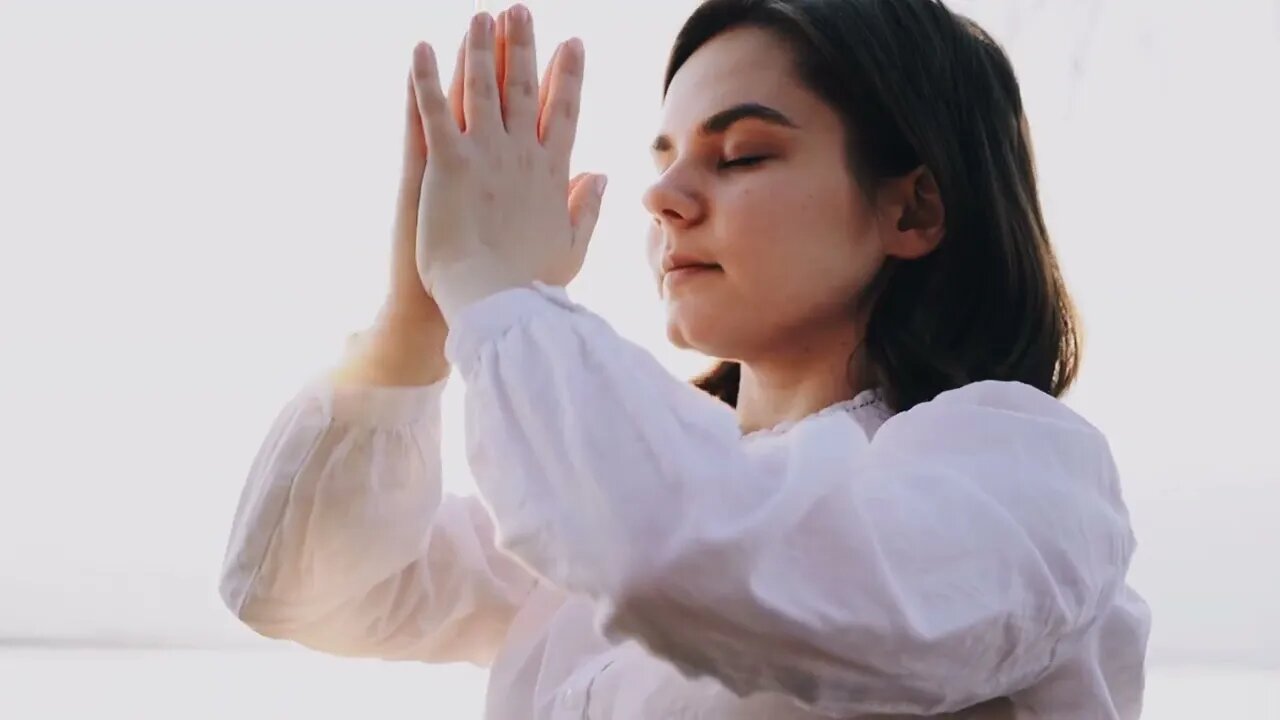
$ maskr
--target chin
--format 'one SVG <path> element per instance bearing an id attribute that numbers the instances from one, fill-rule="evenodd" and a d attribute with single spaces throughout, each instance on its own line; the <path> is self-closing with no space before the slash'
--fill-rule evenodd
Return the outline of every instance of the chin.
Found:
<path id="1" fill-rule="evenodd" d="M 685 334 L 678 324 L 670 322 L 667 325 L 667 337 L 670 343 L 678 349 L 685 350 L 695 349 L 686 338 Z"/>
<path id="2" fill-rule="evenodd" d="M 687 307 L 683 313 L 668 303 L 667 334 L 669 342 L 675 347 L 682 350 L 693 350 L 708 356 L 723 358 L 734 357 L 731 349 L 737 345 L 725 336 L 727 328 L 724 316 L 705 312 L 689 313 Z"/>

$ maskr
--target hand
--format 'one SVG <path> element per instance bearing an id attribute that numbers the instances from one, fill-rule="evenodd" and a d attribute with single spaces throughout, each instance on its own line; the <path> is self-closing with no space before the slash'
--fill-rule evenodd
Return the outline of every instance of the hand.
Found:
<path id="1" fill-rule="evenodd" d="M 407 90 L 402 167 L 393 228 L 393 241 L 390 292 L 379 320 L 394 319 L 401 324 L 423 322 L 434 324 L 443 322 L 436 302 L 424 289 L 417 270 L 416 250 L 419 207 L 428 152 L 423 121 L 419 111 L 412 66 L 407 76 Z M 448 98 L 450 108 L 459 129 L 466 130 L 463 103 L 465 74 L 466 36 L 459 47 Z M 497 18 L 497 81 L 501 86 L 504 69 L 506 10 Z"/>
<path id="2" fill-rule="evenodd" d="M 391 274 L 389 292 L 379 317 L 380 324 L 390 321 L 400 325 L 439 325 L 444 336 L 443 318 L 435 301 L 424 289 L 418 276 L 416 254 L 419 203 L 427 164 L 428 151 L 422 119 L 419 112 L 412 67 L 407 75 L 407 89 L 402 166 L 392 232 Z M 449 96 L 449 104 L 458 127 L 463 128 L 462 97 L 464 45 L 460 46 Z"/>
<path id="3" fill-rule="evenodd" d="M 417 269 L 424 289 L 435 298 L 447 318 L 467 304 L 507 288 L 527 285 L 534 281 L 564 285 L 580 270 L 598 214 L 604 176 L 584 175 L 569 183 L 569 159 L 576 131 L 584 63 L 581 41 L 571 40 L 558 48 L 538 93 L 532 21 L 526 8 L 516 5 L 506 14 L 504 51 L 499 53 L 495 22 L 487 13 L 475 16 L 466 40 L 462 112 L 465 129 L 461 129 L 440 86 L 434 51 L 424 43 L 415 48 L 413 68 L 417 102 L 429 151 L 418 212 Z"/>
<path id="4" fill-rule="evenodd" d="M 419 114 L 412 68 L 407 76 L 402 166 L 392 232 L 391 271 L 387 296 L 372 326 L 368 330 L 350 335 L 344 359 L 331 376 L 339 384 L 403 386 L 428 385 L 448 376 L 449 368 L 443 351 L 448 329 L 437 303 L 424 289 L 417 273 L 416 248 L 419 203 L 428 154 L 422 119 Z M 449 101 L 456 123 L 462 128 L 463 45 L 459 50 Z"/>

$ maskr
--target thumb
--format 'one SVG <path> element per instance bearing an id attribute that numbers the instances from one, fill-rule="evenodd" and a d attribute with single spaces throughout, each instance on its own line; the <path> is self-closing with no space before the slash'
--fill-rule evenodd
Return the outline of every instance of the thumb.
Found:
<path id="1" fill-rule="evenodd" d="M 584 247 L 589 242 L 599 217 L 603 196 L 607 183 L 607 176 L 600 174 L 591 174 L 585 173 L 574 178 L 570 183 L 568 204 L 573 235 L 573 243 L 575 247 Z"/>

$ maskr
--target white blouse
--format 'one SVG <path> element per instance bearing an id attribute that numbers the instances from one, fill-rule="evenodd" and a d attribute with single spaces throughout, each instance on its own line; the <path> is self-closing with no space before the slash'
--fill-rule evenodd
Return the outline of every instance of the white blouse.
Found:
<path id="1" fill-rule="evenodd" d="M 988 718 L 1138 718 L 1150 613 L 1124 580 L 1135 544 L 1106 439 L 1059 401 L 1023 384 L 981 381 L 894 416 L 872 391 L 790 425 L 742 436 L 732 409 L 668 374 L 654 359 L 554 288 L 507 290 L 469 306 L 453 319 L 446 353 L 467 381 L 466 428 L 470 464 L 482 497 L 442 497 L 439 452 L 441 383 L 428 387 L 387 388 L 311 385 L 283 410 L 254 462 L 232 527 L 221 588 L 227 606 L 257 632 L 335 654 L 438 662 L 467 661 L 491 668 L 486 716 L 492 720 L 758 719 L 939 717 Z"/>

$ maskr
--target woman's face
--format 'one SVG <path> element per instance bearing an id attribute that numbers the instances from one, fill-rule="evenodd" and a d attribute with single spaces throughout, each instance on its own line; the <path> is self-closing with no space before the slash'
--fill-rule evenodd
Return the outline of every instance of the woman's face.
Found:
<path id="1" fill-rule="evenodd" d="M 643 199 L 653 219 L 648 238 L 648 255 L 668 311 L 668 335 L 677 346 L 694 348 L 712 356 L 750 361 L 788 349 L 812 352 L 824 338 L 858 333 L 854 302 L 882 265 L 884 256 L 874 214 L 847 170 L 844 128 L 836 112 L 802 84 L 793 66 L 792 52 L 785 42 L 765 30 L 746 27 L 724 32 L 701 47 L 675 75 L 666 96 L 662 124 L 653 153 L 660 175 Z"/>

